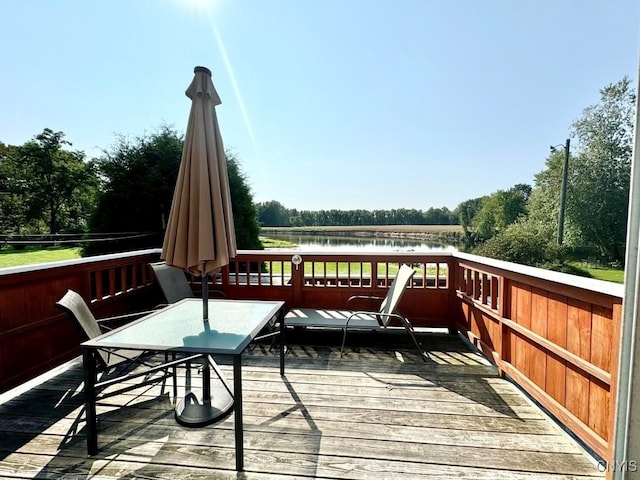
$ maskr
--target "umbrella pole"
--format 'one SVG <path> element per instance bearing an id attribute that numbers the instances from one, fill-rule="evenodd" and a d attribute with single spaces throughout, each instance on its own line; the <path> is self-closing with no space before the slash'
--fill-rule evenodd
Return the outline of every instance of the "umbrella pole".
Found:
<path id="1" fill-rule="evenodd" d="M 202 288 L 203 313 L 203 320 L 208 322 L 208 276 L 203 274 L 201 278 Z"/>

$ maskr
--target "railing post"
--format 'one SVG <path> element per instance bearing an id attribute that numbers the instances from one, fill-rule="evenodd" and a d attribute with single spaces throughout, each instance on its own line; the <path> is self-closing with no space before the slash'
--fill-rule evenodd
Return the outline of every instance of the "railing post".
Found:
<path id="1" fill-rule="evenodd" d="M 377 261 L 372 261 L 371 264 L 371 287 L 373 288 L 377 288 L 378 286 L 378 282 L 377 278 L 378 272 L 378 265 Z"/>
<path id="2" fill-rule="evenodd" d="M 458 260 L 454 258 L 450 258 L 448 261 L 448 272 L 449 276 L 448 283 L 449 307 L 449 311 L 447 316 L 449 324 L 448 329 L 450 334 L 454 334 L 458 332 L 458 326 L 457 326 L 460 315 L 460 302 L 457 297 L 457 292 L 461 287 L 461 271 Z"/>
<path id="3" fill-rule="evenodd" d="M 617 411 L 617 404 L 619 393 L 618 375 L 620 370 L 621 344 L 623 310 L 622 303 L 614 303 L 613 307 L 612 324 L 612 331 L 613 347 L 611 357 L 611 364 L 610 368 L 611 378 L 609 393 L 608 444 L 608 462 L 616 462 L 615 449 L 616 445 L 615 440 L 616 417 Z M 607 478 L 614 478 L 610 469 L 607 473 Z"/>
<path id="4" fill-rule="evenodd" d="M 505 326 L 502 320 L 504 318 L 507 311 L 508 294 L 508 279 L 502 276 L 498 277 L 498 301 L 497 305 L 498 309 L 498 323 L 499 341 L 495 343 L 499 349 L 497 353 L 500 360 L 504 362 L 511 363 L 510 344 L 510 332 Z M 505 374 L 500 363 L 498 367 L 500 375 L 503 376 Z"/>
<path id="5" fill-rule="evenodd" d="M 293 293 L 293 302 L 294 306 L 302 306 L 302 288 L 304 284 L 305 272 L 305 263 L 304 258 L 301 263 L 298 265 L 291 264 L 291 278 Z M 283 267 L 284 270 L 284 264 Z"/>

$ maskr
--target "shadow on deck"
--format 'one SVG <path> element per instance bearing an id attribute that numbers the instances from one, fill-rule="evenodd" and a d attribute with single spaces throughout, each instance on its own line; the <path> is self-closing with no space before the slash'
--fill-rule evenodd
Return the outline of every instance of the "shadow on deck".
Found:
<path id="1" fill-rule="evenodd" d="M 77 359 L 16 391 L 0 396 L 0 475 L 4 478 L 70 479 L 83 478 L 239 479 L 330 478 L 336 479 L 428 478 L 521 479 L 546 478 L 603 478 L 594 461 L 520 392 L 515 386 L 499 377 L 495 368 L 457 337 L 431 333 L 418 335 L 429 354 L 429 361 L 423 362 L 404 335 L 354 334 L 348 340 L 348 352 L 339 360 L 340 336 L 331 332 L 297 332 L 290 337 L 292 348 L 287 357 L 285 378 L 279 376 L 277 352 L 261 344 L 243 357 L 245 473 L 234 472 L 233 415 L 217 425 L 196 429 L 183 428 L 174 421 L 170 385 L 150 386 L 108 399 L 99 406 L 99 453 L 94 457 L 86 457 L 81 360 Z M 222 361 L 221 368 L 231 379 L 231 368 Z"/>

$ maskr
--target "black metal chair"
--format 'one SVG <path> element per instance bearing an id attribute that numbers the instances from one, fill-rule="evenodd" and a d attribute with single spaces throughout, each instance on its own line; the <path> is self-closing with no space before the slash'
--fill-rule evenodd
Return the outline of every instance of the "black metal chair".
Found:
<path id="1" fill-rule="evenodd" d="M 175 303 L 186 298 L 193 298 L 197 296 L 194 292 L 182 269 L 168 265 L 164 262 L 157 262 L 149 264 L 168 304 Z M 276 338 L 279 334 L 278 328 L 275 317 L 253 341 L 250 346 L 250 350 L 254 349 L 259 341 L 271 338 L 270 350 L 274 347 Z M 208 294 L 210 298 L 227 298 L 226 294 L 219 290 L 209 290 Z"/>
<path id="2" fill-rule="evenodd" d="M 197 296 L 187 279 L 183 270 L 176 267 L 166 265 L 166 262 L 157 262 L 149 264 L 168 304 L 172 304 L 177 302 L 186 298 L 193 298 Z M 223 291 L 216 290 L 209 290 L 208 294 L 210 298 L 227 298 Z"/>
<path id="3" fill-rule="evenodd" d="M 112 329 L 109 325 L 110 322 L 121 322 L 134 319 L 139 318 L 150 312 L 146 311 L 105 318 L 99 320 L 95 318 L 82 296 L 73 290 L 68 290 L 62 298 L 56 302 L 56 306 L 65 311 L 75 320 L 87 339 L 92 339 Z M 99 369 L 105 371 L 122 364 L 138 360 L 143 352 L 135 350 L 126 350 L 123 349 L 115 351 L 100 351 L 99 364 Z"/>

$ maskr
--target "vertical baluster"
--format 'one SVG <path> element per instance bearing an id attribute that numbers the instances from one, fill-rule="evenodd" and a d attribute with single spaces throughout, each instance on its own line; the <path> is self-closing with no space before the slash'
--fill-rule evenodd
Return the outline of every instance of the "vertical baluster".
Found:
<path id="1" fill-rule="evenodd" d="M 94 300 L 98 301 L 102 299 L 104 295 L 103 292 L 103 272 L 104 271 L 100 270 L 99 271 L 95 271 L 93 272 L 95 279 L 95 296 Z"/>
<path id="2" fill-rule="evenodd" d="M 498 308 L 498 301 L 499 293 L 498 282 L 498 278 L 492 275 L 491 280 L 491 303 L 490 307 L 494 310 Z"/>
<path id="3" fill-rule="evenodd" d="M 127 267 L 128 266 L 124 265 L 120 267 L 120 292 L 122 293 L 126 293 L 128 289 L 127 286 L 128 286 L 127 277 Z"/>
<path id="4" fill-rule="evenodd" d="M 131 275 L 131 286 L 132 290 L 136 290 L 139 286 L 138 281 L 138 273 L 141 268 L 144 268 L 141 263 L 137 263 L 133 265 L 132 264 Z"/>
<path id="5" fill-rule="evenodd" d="M 481 302 L 484 306 L 488 304 L 488 299 L 490 294 L 489 291 L 490 286 L 489 283 L 489 279 L 486 273 L 483 273 L 481 277 Z"/>

